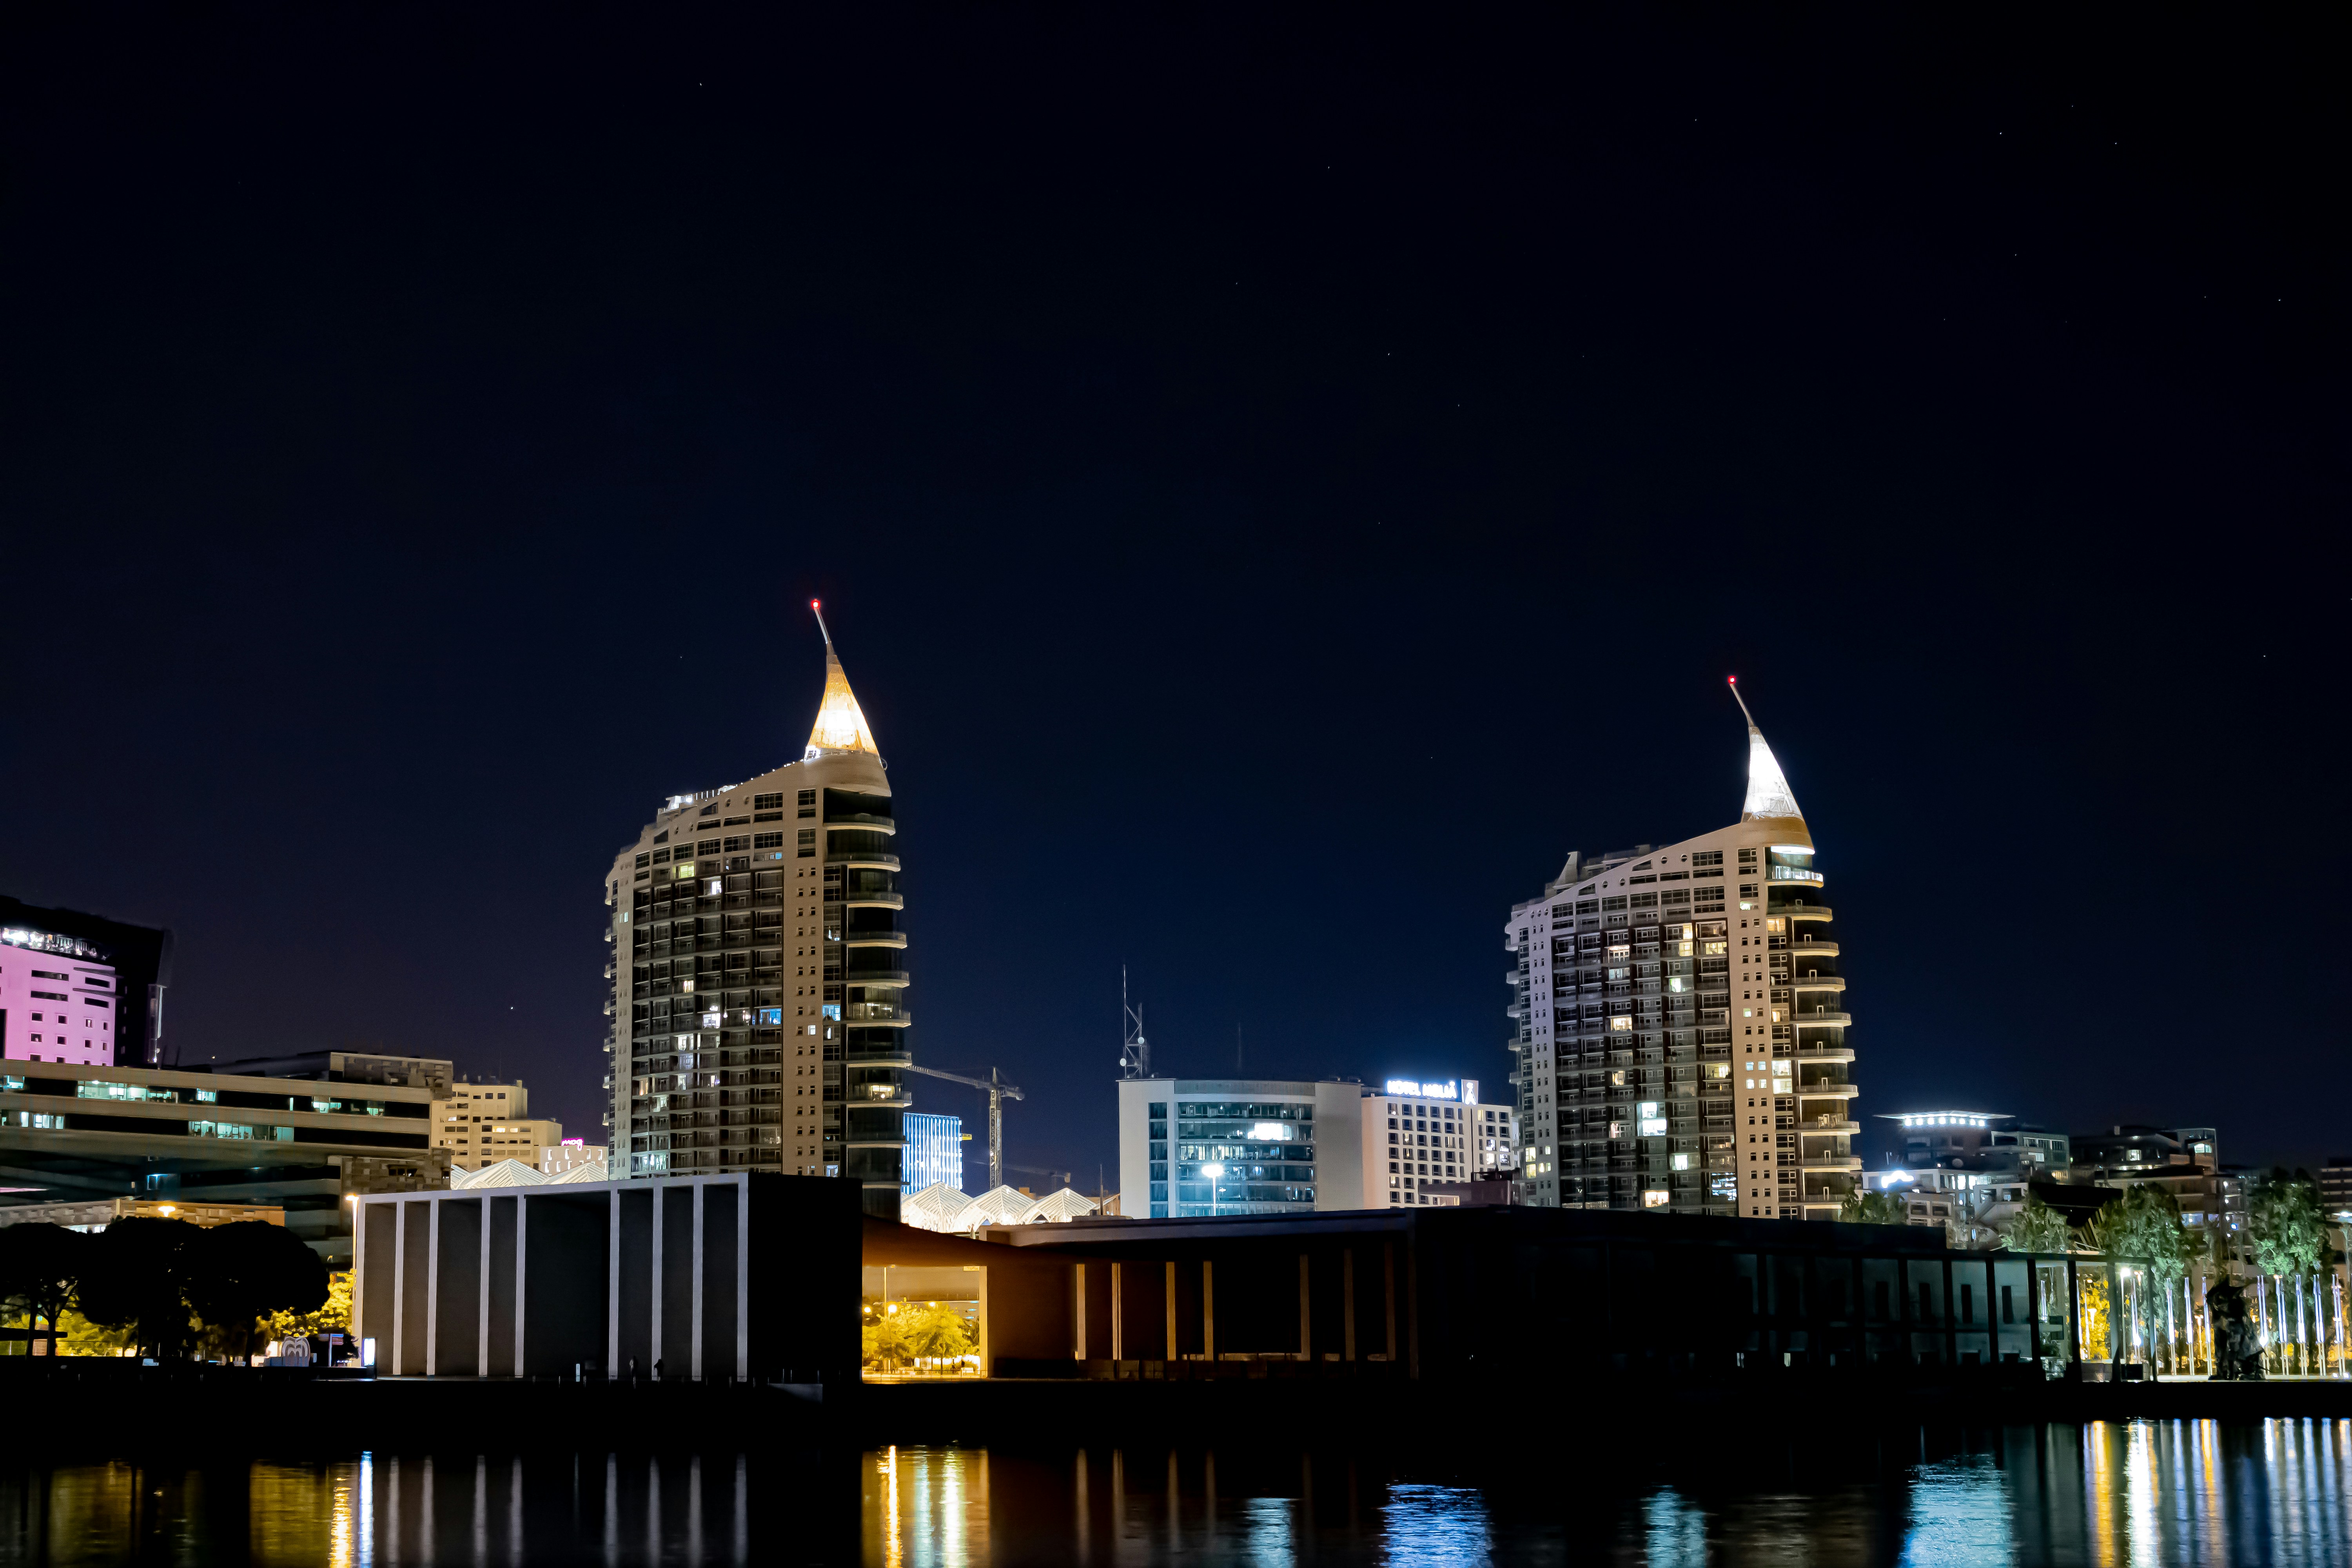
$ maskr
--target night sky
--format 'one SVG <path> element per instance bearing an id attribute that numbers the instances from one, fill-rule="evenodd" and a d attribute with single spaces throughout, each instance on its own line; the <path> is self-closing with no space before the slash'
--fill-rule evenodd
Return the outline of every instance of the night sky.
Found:
<path id="1" fill-rule="evenodd" d="M 2347 987 L 2345 40 L 2320 10 L 1972 8 L 1915 20 L 1872 6 L 1559 8 L 876 5 L 772 7 L 15 6 L 0 27 L 0 580 L 9 697 L 0 731 L 0 892 L 174 928 L 171 1032 L 184 1060 L 364 1043 L 528 1080 L 536 1110 L 600 1141 L 604 871 L 666 795 L 734 783 L 800 754 L 824 679 L 806 599 L 820 595 L 898 792 L 919 1061 L 1014 1078 L 1008 1158 L 1111 1175 L 1122 962 L 1164 1067 L 1268 1076 L 1506 1076 L 1503 921 L 1577 849 L 1676 840 L 1736 820 L 1746 763 L 1735 672 L 1811 825 L 1845 953 L 1862 1108 L 2006 1110 L 2076 1132 L 2119 1121 L 2215 1123 L 2229 1161 L 2313 1163 L 2350 1147 Z M 976 1114 L 978 1096 L 926 1082 L 919 1108 Z"/>

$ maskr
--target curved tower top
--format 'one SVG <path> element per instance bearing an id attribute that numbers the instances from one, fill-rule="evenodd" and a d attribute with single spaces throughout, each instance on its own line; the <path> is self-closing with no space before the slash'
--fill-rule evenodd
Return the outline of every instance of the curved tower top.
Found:
<path id="1" fill-rule="evenodd" d="M 1748 784 L 1740 820 L 1744 823 L 1772 823 L 1783 836 L 1771 846 L 1775 848 L 1809 854 L 1814 848 L 1800 808 L 1785 775 L 1740 696 L 1735 676 L 1727 680 L 1748 726 L 1749 748 Z"/>
<path id="2" fill-rule="evenodd" d="M 825 683 L 818 713 L 812 729 L 803 761 L 814 761 L 824 756 L 860 752 L 878 758 L 878 750 L 822 618 L 820 602 L 810 601 L 825 644 Z"/>

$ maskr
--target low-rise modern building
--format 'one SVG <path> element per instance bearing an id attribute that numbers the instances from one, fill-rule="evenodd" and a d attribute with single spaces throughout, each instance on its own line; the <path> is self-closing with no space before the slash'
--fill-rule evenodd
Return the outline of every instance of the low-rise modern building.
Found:
<path id="1" fill-rule="evenodd" d="M 434 1108 L 443 1091 L 403 1083 L 269 1076 L 215 1068 L 179 1069 L 11 1061 L 0 1078 L 0 1161 L 12 1188 L 0 1201 L 39 1204 L 131 1198 L 159 1205 L 266 1205 L 284 1210 L 286 1225 L 337 1268 L 350 1266 L 351 1220 L 346 1199 L 361 1194 L 446 1188 L 450 1169 L 447 1152 L 433 1146 Z"/>
<path id="2" fill-rule="evenodd" d="M 2077 1133 L 2071 1138 L 2073 1162 L 2063 1177 L 2069 1185 L 2094 1185 L 2120 1191 L 2142 1184 L 2166 1190 L 2179 1205 L 2184 1222 L 2202 1234 L 2225 1233 L 2231 1256 L 2242 1263 L 2251 1261 L 2245 1239 L 2244 1177 L 2219 1162 L 2217 1131 L 2210 1127 L 2157 1128 L 2117 1124 L 2104 1133 Z"/>
<path id="3" fill-rule="evenodd" d="M 545 1151 L 563 1144 L 563 1131 L 561 1122 L 528 1116 L 528 1089 L 520 1080 L 510 1083 L 477 1083 L 461 1080 L 452 1086 L 449 1098 L 436 1107 L 435 1144 L 449 1151 L 454 1167 L 473 1171 L 507 1158 L 538 1167 Z"/>
<path id="4" fill-rule="evenodd" d="M 2021 1123 L 2011 1114 L 1964 1110 L 1927 1110 L 1883 1113 L 1876 1120 L 1887 1123 L 1888 1142 L 1900 1144 L 1885 1152 L 1882 1171 L 1944 1169 L 1980 1172 L 1999 1175 L 2063 1178 L 2072 1162 L 2068 1135 Z"/>
<path id="5" fill-rule="evenodd" d="M 1191 1218 L 1225 1215 L 1298 1213 L 1365 1207 L 1364 1087 L 1352 1081 L 1131 1079 L 1118 1081 L 1120 1190 L 1137 1217 Z"/>

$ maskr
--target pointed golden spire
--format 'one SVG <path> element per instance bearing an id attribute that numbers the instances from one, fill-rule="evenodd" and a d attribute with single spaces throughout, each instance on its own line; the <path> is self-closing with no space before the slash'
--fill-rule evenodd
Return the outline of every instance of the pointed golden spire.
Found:
<path id="1" fill-rule="evenodd" d="M 826 679 L 819 711 L 813 727 L 803 760 L 813 760 L 824 754 L 862 752 L 878 756 L 878 750 L 841 665 L 822 616 L 820 601 L 811 600 L 811 606 L 824 639 Z"/>
<path id="2" fill-rule="evenodd" d="M 1743 822 L 1764 820 L 1793 820 L 1797 832 L 1805 833 L 1810 849 L 1810 837 L 1788 781 L 1738 692 L 1736 676 L 1727 682 L 1748 724 L 1749 739 L 1748 781 L 1741 818 Z"/>

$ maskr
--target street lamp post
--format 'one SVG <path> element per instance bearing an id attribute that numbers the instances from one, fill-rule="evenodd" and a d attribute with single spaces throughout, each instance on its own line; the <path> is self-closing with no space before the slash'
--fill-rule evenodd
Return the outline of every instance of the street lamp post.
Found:
<path id="1" fill-rule="evenodd" d="M 1217 1162 L 1204 1164 L 1201 1167 L 1202 1173 L 1209 1177 L 1212 1183 L 1212 1217 L 1217 1217 L 1217 1183 L 1224 1173 L 1224 1166 Z"/>

